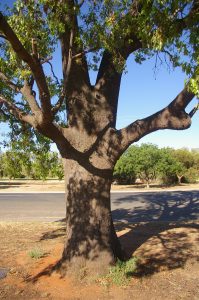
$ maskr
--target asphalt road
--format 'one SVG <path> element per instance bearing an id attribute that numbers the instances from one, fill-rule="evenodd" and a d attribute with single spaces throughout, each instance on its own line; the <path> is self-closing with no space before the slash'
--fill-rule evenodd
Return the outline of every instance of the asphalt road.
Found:
<path id="1" fill-rule="evenodd" d="M 111 193 L 112 213 L 114 221 L 135 222 L 158 221 L 171 221 L 194 220 L 199 220 L 199 190 L 193 190 L 191 191 L 178 191 L 156 192 L 131 192 L 125 193 L 123 192 Z M 63 219 L 65 216 L 65 207 L 64 194 L 60 193 L 4 193 L 0 194 L 0 221 L 51 221 Z"/>

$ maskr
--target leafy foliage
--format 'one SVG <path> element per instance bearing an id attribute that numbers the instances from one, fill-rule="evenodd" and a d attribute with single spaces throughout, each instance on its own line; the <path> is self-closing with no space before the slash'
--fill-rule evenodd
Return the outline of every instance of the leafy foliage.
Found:
<path id="1" fill-rule="evenodd" d="M 148 184 L 152 181 L 159 179 L 165 184 L 172 184 L 182 180 L 186 182 L 194 182 L 198 179 L 199 175 L 199 151 L 190 151 L 186 149 L 179 149 L 175 150 L 171 148 L 165 148 L 159 149 L 156 145 L 148 144 L 143 144 L 140 146 L 131 146 L 118 161 L 115 167 L 114 173 L 120 180 L 129 179 L 132 171 L 134 181 L 136 177 L 140 179 L 145 183 L 149 183 Z M 133 182 L 128 181 L 132 184 Z"/>
<path id="2" fill-rule="evenodd" d="M 62 94 L 64 78 L 58 78 L 52 69 L 56 63 L 53 59 L 50 68 L 48 64 L 67 28 L 72 32 L 73 28 L 72 20 L 77 16 L 78 28 L 75 33 L 74 42 L 75 53 L 84 51 L 86 57 L 90 62 L 90 66 L 97 70 L 104 50 L 108 51 L 112 56 L 115 67 L 119 72 L 123 72 L 128 54 L 133 53 L 136 62 L 141 63 L 148 58 L 152 57 L 161 58 L 165 56 L 173 67 L 181 67 L 186 74 L 190 90 L 197 95 L 199 90 L 198 62 L 199 52 L 197 45 L 199 41 L 198 10 L 195 1 L 176 0 L 136 1 L 126 0 L 120 1 L 116 0 L 104 1 L 100 0 L 90 1 L 84 0 L 80 6 L 77 1 L 63 1 L 61 6 L 59 1 L 47 0 L 28 0 L 24 1 L 16 0 L 13 7 L 4 10 L 8 23 L 27 52 L 34 58 L 34 47 L 37 48 L 38 59 L 43 68 L 51 99 L 51 104 L 55 104 Z M 24 149 L 24 153 L 33 151 L 38 153 L 45 148 L 47 150 L 35 159 L 35 169 L 39 170 L 38 165 L 43 165 L 43 177 L 46 177 L 48 166 L 51 158 L 47 158 L 50 142 L 48 138 L 44 138 L 35 130 L 16 119 L 12 109 L 1 103 L 0 110 L 0 121 L 8 122 L 11 130 L 9 137 L 12 141 L 13 148 Z M 38 87 L 33 80 L 32 71 L 29 65 L 17 56 L 16 52 L 6 38 L 1 35 L 0 42 L 0 71 L 20 89 L 28 80 L 29 84 L 33 81 L 32 92 L 35 96 L 39 106 L 41 106 L 41 102 L 38 96 Z M 138 157 L 135 147 L 133 156 L 137 157 L 134 164 L 128 162 L 128 156 L 122 158 L 123 162 L 118 161 L 114 174 L 116 178 L 125 178 L 128 182 L 135 180 L 135 173 L 147 183 L 156 177 L 156 155 L 152 152 L 157 150 L 152 146 L 148 146 L 152 151 L 145 153 L 145 147 L 139 149 L 140 153 Z M 20 96 L 6 83 L 0 80 L 0 86 L 1 94 L 25 113 L 32 115 L 30 105 L 24 95 Z M 55 117 L 55 122 L 67 128 L 66 115 L 62 112 L 68 110 L 67 98 L 61 106 L 59 112 Z M 167 173 L 184 173 L 184 165 L 181 161 Z M 134 52 L 134 44 L 139 44 Z M 23 156 L 28 166 L 30 162 Z M 165 169 L 160 166 L 160 174 Z M 170 157 L 164 159 L 169 163 Z M 62 176 L 62 168 L 58 173 Z M 37 171 L 35 177 L 40 176 Z M 69 36 L 67 41 L 69 44 Z"/>
<path id="3" fill-rule="evenodd" d="M 117 183 L 122 184 L 131 184 L 135 182 L 136 177 L 135 168 L 133 163 L 129 158 L 128 154 L 125 153 L 117 162 L 114 169 L 114 181 L 115 179 Z"/>
<path id="4" fill-rule="evenodd" d="M 44 151 L 33 152 L 17 151 L 12 149 L 0 154 L 0 177 L 12 179 L 19 178 L 29 178 L 46 180 L 48 178 L 57 178 L 60 180 L 62 180 L 64 176 L 63 168 L 61 160 L 56 152 Z"/>

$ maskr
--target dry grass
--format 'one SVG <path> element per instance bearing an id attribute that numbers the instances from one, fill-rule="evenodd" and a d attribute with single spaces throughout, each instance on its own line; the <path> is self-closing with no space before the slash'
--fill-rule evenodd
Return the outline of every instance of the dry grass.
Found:
<path id="1" fill-rule="evenodd" d="M 0 299 L 38 299 L 91 300 L 95 299 L 106 300 L 110 299 L 115 300 L 122 300 L 133 299 L 140 300 L 167 299 L 171 300 L 176 299 L 199 299 L 199 222 L 190 222 L 174 223 L 162 222 L 131 224 L 127 224 L 117 223 L 116 227 L 122 243 L 128 252 L 139 258 L 139 264 L 136 276 L 131 278 L 128 287 L 106 286 L 102 286 L 94 283 L 85 286 L 71 281 L 71 278 L 61 278 L 60 275 L 52 272 L 53 265 L 57 262 L 60 257 L 62 252 L 65 232 L 64 223 L 14 222 L 0 222 L 0 234 L 1 238 L 0 249 L 0 267 L 10 268 L 10 271 L 7 277 L 0 281 Z M 28 254 L 30 250 L 36 248 L 40 248 L 49 255 L 36 260 L 31 258 Z"/>

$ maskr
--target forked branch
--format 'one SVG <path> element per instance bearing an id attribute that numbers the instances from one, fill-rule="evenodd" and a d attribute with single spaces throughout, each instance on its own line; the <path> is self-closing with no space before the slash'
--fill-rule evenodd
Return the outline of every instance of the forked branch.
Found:
<path id="1" fill-rule="evenodd" d="M 148 117 L 140 120 L 135 121 L 128 126 L 122 129 L 117 131 L 117 133 L 120 143 L 120 151 L 124 152 L 130 144 L 139 140 L 144 136 L 152 132 L 162 129 L 168 129 L 181 130 L 189 128 L 191 124 L 191 116 L 185 112 L 185 109 L 194 97 L 195 95 L 187 90 L 186 86 L 171 103 L 167 107 Z"/>

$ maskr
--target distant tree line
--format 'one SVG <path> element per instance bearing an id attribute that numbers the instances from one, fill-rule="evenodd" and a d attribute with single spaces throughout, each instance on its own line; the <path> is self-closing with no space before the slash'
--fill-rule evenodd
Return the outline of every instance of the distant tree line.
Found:
<path id="1" fill-rule="evenodd" d="M 57 152 L 45 151 L 28 152 L 13 150 L 9 150 L 0 154 L 0 177 L 3 178 L 15 179 L 18 178 L 28 178 L 45 180 L 48 178 L 57 178 L 60 180 L 64 178 L 63 168 L 61 158 L 59 157 Z"/>
<path id="2" fill-rule="evenodd" d="M 159 149 L 158 146 L 151 144 L 143 144 L 140 146 L 134 145 L 128 148 L 128 149 L 117 162 L 114 171 L 114 181 L 120 184 L 133 184 L 137 181 L 144 183 L 149 186 L 151 182 L 156 182 L 168 185 L 185 182 L 188 183 L 194 183 L 199 177 L 199 151 L 195 150 L 190 151 L 185 148 L 175 150 L 172 148 L 163 148 Z M 48 178 L 58 178 L 60 181 L 64 176 L 62 162 L 57 152 L 53 152 L 49 150 L 45 151 L 40 147 L 31 151 L 25 151 L 15 147 L 5 152 L 0 152 L 0 177 L 12 179 L 21 178 L 26 178 L 46 180 Z"/>
<path id="3" fill-rule="evenodd" d="M 140 146 L 134 145 L 129 148 L 122 156 L 118 161 L 115 167 L 114 172 L 114 179 L 117 183 L 122 184 L 132 184 L 139 180 L 144 183 L 148 186 L 152 182 L 157 182 L 168 185 L 185 182 L 188 183 L 194 183 L 199 177 L 199 151 L 195 150 L 190 151 L 185 148 L 174 150 L 176 149 L 170 148 L 163 148 L 159 149 L 158 146 L 151 144 L 143 144 Z"/>

